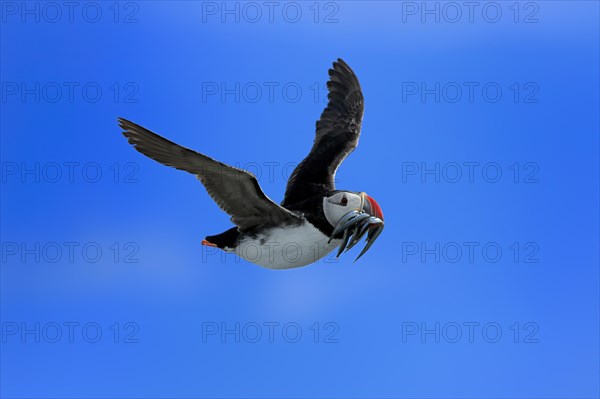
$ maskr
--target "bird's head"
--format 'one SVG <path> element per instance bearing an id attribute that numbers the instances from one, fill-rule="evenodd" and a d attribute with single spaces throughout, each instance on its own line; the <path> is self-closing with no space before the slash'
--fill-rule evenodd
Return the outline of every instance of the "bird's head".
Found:
<path id="1" fill-rule="evenodd" d="M 362 256 L 370 247 L 378 236 L 380 235 L 384 225 L 384 217 L 380 206 L 374 199 L 363 192 L 338 191 L 334 191 L 324 198 L 323 205 L 323 211 L 327 220 L 334 229 L 330 239 L 343 239 L 339 251 L 338 256 L 346 249 L 352 248 L 364 235 L 368 233 L 367 240 L 368 244 L 358 257 Z"/>
<path id="2" fill-rule="evenodd" d="M 334 227 L 338 224 L 342 217 L 351 211 L 357 211 L 366 213 L 383 221 L 383 214 L 381 208 L 375 200 L 363 192 L 339 191 L 334 191 L 324 198 L 323 207 L 324 214 L 328 222 Z"/>

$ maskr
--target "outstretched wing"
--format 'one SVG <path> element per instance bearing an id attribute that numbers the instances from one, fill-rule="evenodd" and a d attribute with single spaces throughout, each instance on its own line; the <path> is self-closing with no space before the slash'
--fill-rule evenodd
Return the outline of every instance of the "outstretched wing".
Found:
<path id="1" fill-rule="evenodd" d="M 297 222 L 299 217 L 273 202 L 262 191 L 255 176 L 245 171 L 227 165 L 174 143 L 130 121 L 119 117 L 119 123 L 124 135 L 136 150 L 162 164 L 192 173 L 200 179 L 208 193 L 221 209 L 231 216 L 231 220 L 242 231 L 261 225 L 277 225 Z"/>
<path id="2" fill-rule="evenodd" d="M 338 59 L 329 71 L 330 79 L 327 84 L 329 92 L 328 97 L 328 104 L 316 124 L 316 135 L 313 146 L 309 154 L 295 169 L 288 182 L 284 200 L 281 205 L 286 206 L 300 201 L 307 196 L 328 191 L 335 189 L 334 179 L 336 171 L 341 163 L 357 146 L 360 134 L 364 107 L 364 100 L 359 82 L 356 76 L 349 66 L 343 60 Z"/>

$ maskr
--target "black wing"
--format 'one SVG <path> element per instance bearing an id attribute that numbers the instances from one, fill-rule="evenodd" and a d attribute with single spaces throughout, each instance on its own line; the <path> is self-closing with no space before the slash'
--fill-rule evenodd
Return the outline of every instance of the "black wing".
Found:
<path id="1" fill-rule="evenodd" d="M 334 179 L 336 171 L 341 163 L 357 146 L 360 134 L 364 107 L 364 100 L 359 82 L 356 76 L 349 66 L 343 60 L 338 59 L 329 71 L 330 79 L 327 84 L 329 92 L 328 97 L 328 104 L 316 124 L 316 135 L 313 146 L 309 154 L 295 169 L 288 182 L 284 200 L 281 205 L 286 206 L 300 201 L 310 195 L 320 194 L 335 189 Z"/>
<path id="2" fill-rule="evenodd" d="M 162 164 L 192 173 L 197 176 L 204 186 L 208 193 L 221 209 L 231 216 L 231 221 L 242 231 L 261 225 L 278 225 L 297 222 L 299 217 L 273 202 L 262 191 L 255 177 L 250 173 L 227 165 L 174 143 L 130 121 L 119 117 L 119 124 L 123 130 L 123 134 L 136 150 Z"/>

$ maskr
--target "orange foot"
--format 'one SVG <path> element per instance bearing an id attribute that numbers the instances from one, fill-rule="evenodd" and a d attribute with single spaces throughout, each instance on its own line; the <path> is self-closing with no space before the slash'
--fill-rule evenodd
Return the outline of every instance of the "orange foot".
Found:
<path id="1" fill-rule="evenodd" d="M 203 245 L 213 247 L 217 247 L 217 245 L 206 240 L 204 238 L 201 243 Z"/>

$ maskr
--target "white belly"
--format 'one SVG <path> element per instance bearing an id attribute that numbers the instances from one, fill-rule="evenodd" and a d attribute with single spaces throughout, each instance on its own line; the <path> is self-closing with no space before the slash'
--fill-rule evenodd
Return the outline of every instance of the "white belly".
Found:
<path id="1" fill-rule="evenodd" d="M 341 244 L 341 240 L 336 239 L 328 243 L 329 237 L 322 233 L 310 223 L 305 222 L 299 226 L 283 228 L 274 228 L 265 232 L 264 236 L 253 238 L 245 238 L 241 240 L 236 248 L 227 252 L 233 252 L 242 258 L 248 261 L 270 269 L 286 269 L 304 266 L 317 261 L 325 256 Z"/>

